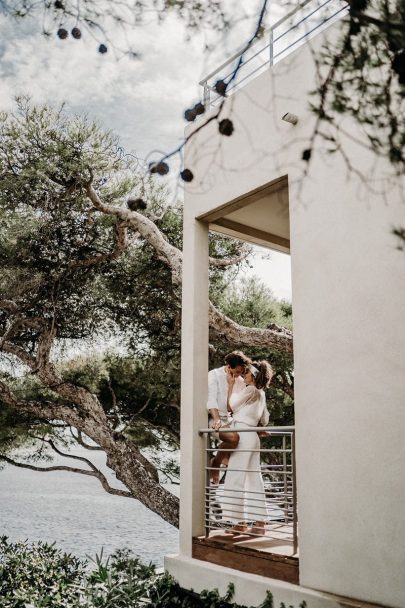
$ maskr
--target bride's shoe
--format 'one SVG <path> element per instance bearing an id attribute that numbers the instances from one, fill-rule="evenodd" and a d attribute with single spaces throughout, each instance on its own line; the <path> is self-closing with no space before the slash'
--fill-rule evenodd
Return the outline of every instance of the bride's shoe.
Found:
<path id="1" fill-rule="evenodd" d="M 247 531 L 248 527 L 246 523 L 247 522 L 242 522 L 235 524 L 233 527 L 229 529 L 229 532 L 243 533 Z"/>
<path id="2" fill-rule="evenodd" d="M 266 534 L 265 522 L 261 521 L 256 521 L 249 530 L 249 532 L 257 536 L 265 536 Z"/>

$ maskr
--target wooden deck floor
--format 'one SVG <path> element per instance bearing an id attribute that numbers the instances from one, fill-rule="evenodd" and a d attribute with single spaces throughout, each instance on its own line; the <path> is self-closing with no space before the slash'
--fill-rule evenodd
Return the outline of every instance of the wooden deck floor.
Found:
<path id="1" fill-rule="evenodd" d="M 194 537 L 193 542 L 193 557 L 205 561 L 232 568 L 240 571 L 253 573 L 297 584 L 299 580 L 299 563 L 298 554 L 294 554 L 292 542 L 282 536 L 284 531 L 280 530 L 280 538 L 258 537 L 253 538 L 243 533 L 226 533 L 222 531 L 211 532 L 209 537 Z"/>

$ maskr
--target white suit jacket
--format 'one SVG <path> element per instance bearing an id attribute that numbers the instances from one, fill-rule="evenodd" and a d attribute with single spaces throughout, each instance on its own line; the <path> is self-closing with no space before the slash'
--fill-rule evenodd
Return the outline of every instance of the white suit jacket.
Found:
<path id="1" fill-rule="evenodd" d="M 211 370 L 208 374 L 208 390 L 207 409 L 218 409 L 220 417 L 228 417 L 227 404 L 227 398 L 228 388 L 227 377 L 225 369 L 225 365 L 223 367 Z M 244 381 L 241 377 L 237 377 L 234 384 L 233 393 L 243 390 L 246 386 Z"/>

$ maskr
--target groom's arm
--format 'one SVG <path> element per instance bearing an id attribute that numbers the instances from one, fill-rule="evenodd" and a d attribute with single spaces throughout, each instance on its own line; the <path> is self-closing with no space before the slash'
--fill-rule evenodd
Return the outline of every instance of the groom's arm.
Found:
<path id="1" fill-rule="evenodd" d="M 207 409 L 213 421 L 213 426 L 216 430 L 220 425 L 221 424 L 218 407 L 217 400 L 218 391 L 217 380 L 214 369 L 208 375 L 208 388 Z"/>

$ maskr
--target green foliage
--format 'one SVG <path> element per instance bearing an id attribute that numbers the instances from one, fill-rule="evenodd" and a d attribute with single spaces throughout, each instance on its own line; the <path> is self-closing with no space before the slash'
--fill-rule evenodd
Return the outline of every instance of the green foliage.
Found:
<path id="1" fill-rule="evenodd" d="M 125 434 L 133 439 L 139 447 L 159 447 L 160 442 L 159 437 L 164 438 L 169 444 L 179 437 L 179 368 L 176 360 L 168 359 L 163 367 L 157 367 L 157 357 L 153 355 L 138 356 L 109 354 L 95 355 L 75 359 L 59 366 L 62 377 L 77 385 L 83 386 L 97 395 L 107 414 L 111 426 L 117 431 L 121 431 L 125 427 Z"/>
<path id="2" fill-rule="evenodd" d="M 27 318 L 53 319 L 58 329 L 58 338 L 86 338 L 108 326 L 110 321 L 104 311 L 99 297 L 104 291 L 103 280 L 107 270 L 105 266 L 82 267 L 83 260 L 95 255 L 106 254 L 111 251 L 114 240 L 114 221 L 109 217 L 93 214 L 83 186 L 93 176 L 95 183 L 109 202 L 117 203 L 139 185 L 140 178 L 132 173 L 132 164 L 122 153 L 116 137 L 85 118 L 69 117 L 61 110 L 56 111 L 49 107 L 31 107 L 26 100 L 19 99 L 16 114 L 1 113 L 0 118 L 0 170 L 2 174 L 0 189 L 0 264 L 1 270 L 0 297 L 12 298 Z M 35 345 L 36 330 L 32 327 L 20 335 L 20 344 Z M 2 311 L 0 322 L 2 329 L 6 327 L 7 315 Z"/>
<path id="3" fill-rule="evenodd" d="M 131 156 L 125 155 L 114 135 L 101 129 L 85 117 L 69 116 L 61 109 L 57 111 L 48 106 L 32 107 L 26 99 L 18 99 L 16 113 L 1 113 L 0 118 L 0 169 L 2 176 L 0 187 L 0 298 L 12 299 L 27 320 L 51 321 L 57 331 L 57 340 L 99 340 L 117 334 L 137 353 L 164 350 L 168 358 L 179 349 L 180 304 L 178 290 L 172 286 L 170 270 L 157 256 L 154 249 L 141 240 L 132 239 L 131 246 L 117 259 L 108 258 L 115 245 L 116 220 L 96 211 L 85 193 L 85 186 L 90 177 L 106 204 L 124 205 L 128 198 L 140 196 L 149 202 L 145 212 L 173 245 L 181 248 L 182 216 L 179 206 L 167 206 L 165 189 L 152 178 L 139 172 Z M 210 253 L 219 257 L 237 254 L 240 248 L 238 242 L 214 235 L 210 241 Z M 34 351 L 38 335 L 38 326 L 25 324 L 16 337 L 19 344 Z M 0 314 L 0 331 L 8 329 L 9 312 L 2 310 Z M 212 271 L 212 282 L 218 281 L 224 272 L 221 268 Z M 107 256 L 104 262 L 82 265 L 95 257 Z"/>
<path id="4" fill-rule="evenodd" d="M 32 436 L 33 432 L 41 436 L 47 433 L 52 433 L 52 429 L 47 423 L 37 420 L 30 416 L 12 408 L 5 404 L 0 402 L 0 454 L 7 455 L 17 450 L 23 448 L 26 455 L 26 460 L 34 460 L 40 458 L 46 458 L 46 454 L 43 450 L 41 454 L 35 451 L 36 440 Z M 21 379 L 11 378 L 7 373 L 1 373 L 0 378 L 5 381 L 16 390 L 17 395 L 25 394 L 27 389 L 22 390 Z M 25 381 L 33 385 L 36 380 L 32 377 Z M 30 451 L 30 448 L 34 448 L 34 452 Z M 3 466 L 0 460 L 0 468 Z"/>
<path id="5" fill-rule="evenodd" d="M 78 605 L 79 595 L 78 585 L 82 582 L 85 571 L 85 563 L 69 554 L 63 553 L 52 545 L 40 542 L 34 545 L 30 545 L 26 542 L 10 543 L 4 535 L 0 540 L 0 608 L 26 608 L 27 603 L 37 608 L 59 608 Z"/>
<path id="6" fill-rule="evenodd" d="M 336 113 L 351 117 L 361 126 L 370 146 L 377 154 L 386 156 L 399 173 L 403 172 L 405 161 L 405 124 L 403 119 L 405 108 L 405 5 L 403 0 L 368 0 L 364 2 L 349 2 L 350 8 L 349 18 L 342 23 L 340 36 L 335 44 L 328 44 L 316 59 L 321 77 L 316 99 L 311 107 L 323 122 L 330 123 L 332 131 L 326 131 L 326 138 L 329 144 L 329 152 L 335 152 L 340 149 L 339 131 L 341 122 L 340 118 L 336 118 Z M 345 128 L 350 138 L 350 124 L 346 121 Z"/>
<path id="7" fill-rule="evenodd" d="M 179 372 L 163 370 L 163 374 L 157 373 L 154 359 L 108 354 L 75 358 L 57 366 L 64 379 L 76 385 L 84 387 L 97 395 L 106 413 L 110 427 L 117 433 L 122 433 L 140 448 L 148 449 L 147 458 L 154 463 L 165 479 L 179 478 L 178 459 L 175 454 L 178 449 L 179 437 Z M 43 443 L 41 439 L 54 441 L 61 447 L 68 448 L 77 443 L 66 431 L 66 426 L 55 422 L 45 423 L 18 412 L 0 401 L 0 454 L 12 456 L 18 453 L 18 462 L 36 462 L 42 460 L 50 460 L 53 456 L 53 451 L 49 443 Z M 29 400 L 61 402 L 61 398 L 42 385 L 36 376 L 28 375 L 17 378 L 8 378 L 8 383 L 19 397 Z M 165 384 L 172 372 L 173 384 L 169 381 Z"/>
<path id="8" fill-rule="evenodd" d="M 181 248 L 182 220 L 181 209 L 177 206 L 169 207 L 165 201 L 166 192 L 154 179 L 139 172 L 131 157 L 124 154 L 116 137 L 85 118 L 68 116 L 63 110 L 56 111 L 47 106 L 33 107 L 24 98 L 17 101 L 17 113 L 0 113 L 0 171 L 2 175 L 0 186 L 0 298 L 12 298 L 26 319 L 49 320 L 56 327 L 58 340 L 101 339 L 118 332 L 130 345 L 133 351 L 165 350 L 168 356 L 179 350 L 180 306 L 178 289 L 173 288 L 170 270 L 157 256 L 153 248 L 141 240 L 134 240 L 118 259 L 107 258 L 102 262 L 84 265 L 91 258 L 109 255 L 114 250 L 116 220 L 95 210 L 86 194 L 85 186 L 92 176 L 94 186 L 106 203 L 122 206 L 129 197 L 143 196 L 148 202 L 147 214 L 156 221 L 156 225 L 173 245 Z M 210 241 L 210 253 L 219 257 L 238 254 L 240 246 L 235 240 L 213 235 Z M 19 343 L 34 349 L 38 332 L 37 327 L 26 325 L 17 338 Z M 9 313 L 3 310 L 0 314 L 0 331 L 6 331 Z M 216 269 L 211 272 L 213 283 L 221 280 L 224 270 Z"/>
<path id="9" fill-rule="evenodd" d="M 166 204 L 166 191 L 156 180 L 137 171 L 132 158 L 124 154 L 116 137 L 87 119 L 45 106 L 34 107 L 25 99 L 18 99 L 16 113 L 2 113 L 0 119 L 0 299 L 13 300 L 18 312 L 0 309 L 0 334 L 8 333 L 8 340 L 34 354 L 38 351 L 40 334 L 46 323 L 55 329 L 54 359 L 62 378 L 97 395 L 106 413 L 109 426 L 116 436 L 122 434 L 139 448 L 150 449 L 147 455 L 166 477 L 178 476 L 178 460 L 161 454 L 177 449 L 179 440 L 180 362 L 180 290 L 173 285 L 170 270 L 150 245 L 129 230 L 129 246 L 116 258 L 109 257 L 115 246 L 116 220 L 96 210 L 87 196 L 86 183 L 90 178 L 106 203 L 124 207 L 128 198 L 142 197 L 148 204 L 142 213 L 151 219 L 169 243 L 182 249 L 182 211 L 180 206 Z M 233 286 L 238 270 L 249 262 L 244 261 L 227 267 L 210 269 L 210 286 L 214 303 L 243 324 L 264 327 L 272 323 L 291 325 L 291 306 L 276 301 L 268 290 L 252 278 L 238 287 Z M 17 413 L 0 401 L 0 414 L 3 425 L 0 435 L 0 454 L 12 456 L 17 449 L 20 461 L 48 459 L 52 453 L 51 438 L 66 448 L 72 440 L 56 421 L 41 422 Z M 17 396 L 38 402 L 66 403 L 56 393 L 42 385 L 35 374 L 3 377 Z M 210 233 L 209 254 L 216 258 L 238 258 L 241 252 L 241 242 Z M 274 422 L 279 421 L 286 411 L 291 419 L 290 402 L 283 392 L 274 387 L 270 400 Z M 277 369 L 288 370 L 292 367 L 289 359 L 257 348 L 253 355 L 271 359 Z M 212 341 L 220 365 L 224 354 L 234 348 L 215 335 Z M 88 345 L 87 355 L 62 361 L 61 353 Z M 117 354 L 107 354 L 102 343 L 114 337 Z M 102 355 L 91 355 L 91 344 L 101 345 Z M 84 265 L 86 261 L 102 256 L 102 261 Z"/>
<path id="10" fill-rule="evenodd" d="M 153 564 L 145 565 L 127 549 L 117 551 L 105 561 L 101 556 L 95 558 L 93 569 L 89 571 L 89 564 L 59 550 L 55 546 L 40 542 L 31 545 L 26 542 L 11 543 L 3 536 L 0 540 L 0 608 L 27 608 L 28 604 L 34 608 L 104 608 L 186 608 L 249 608 L 232 602 L 234 594 L 234 585 L 230 584 L 225 595 L 221 596 L 217 589 L 203 591 L 199 594 L 181 588 L 169 574 L 157 574 Z M 268 590 L 266 600 L 257 608 L 274 608 L 273 596 Z M 302 602 L 299 608 L 306 608 L 306 603 Z M 282 603 L 279 608 L 287 608 Z"/>
<path id="11" fill-rule="evenodd" d="M 101 556 L 96 558 L 95 562 L 96 568 L 89 573 L 82 585 L 82 603 L 85 608 L 123 608 L 131 606 L 145 606 L 149 604 L 148 596 L 158 580 L 153 564 L 145 565 L 128 550 L 119 550 L 104 562 Z"/>
<path id="12" fill-rule="evenodd" d="M 270 289 L 263 284 L 256 276 L 250 276 L 232 284 L 224 291 L 218 299 L 218 303 L 222 311 L 238 323 L 251 327 L 265 328 L 273 324 L 292 329 L 292 309 L 291 304 L 287 301 L 281 301 L 276 299 Z"/>

